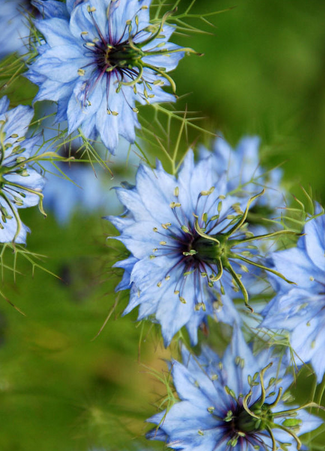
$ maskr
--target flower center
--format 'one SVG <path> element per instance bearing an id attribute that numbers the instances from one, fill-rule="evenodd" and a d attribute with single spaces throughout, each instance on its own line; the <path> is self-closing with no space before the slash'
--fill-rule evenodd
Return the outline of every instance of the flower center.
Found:
<path id="1" fill-rule="evenodd" d="M 230 248 L 229 241 L 225 235 L 220 234 L 211 236 L 217 240 L 218 240 L 219 244 L 215 241 L 213 241 L 204 237 L 200 237 L 193 243 L 192 247 L 197 253 L 197 257 L 201 260 L 208 262 L 214 263 L 218 259 L 222 259 L 223 257 L 227 257 Z"/>
<path id="2" fill-rule="evenodd" d="M 124 68 L 128 68 L 130 69 L 134 67 L 137 61 L 137 60 L 141 58 L 141 52 L 134 47 L 133 49 L 128 43 L 123 43 L 113 46 L 108 44 L 105 50 L 103 57 L 104 64 L 109 67 Z"/>
<path id="3" fill-rule="evenodd" d="M 265 430 L 267 426 L 272 426 L 274 417 L 271 410 L 267 404 L 261 405 L 257 404 L 249 409 L 259 418 L 254 417 L 244 409 L 234 421 L 234 428 L 237 432 L 239 431 L 245 433 L 256 432 L 260 431 Z"/>

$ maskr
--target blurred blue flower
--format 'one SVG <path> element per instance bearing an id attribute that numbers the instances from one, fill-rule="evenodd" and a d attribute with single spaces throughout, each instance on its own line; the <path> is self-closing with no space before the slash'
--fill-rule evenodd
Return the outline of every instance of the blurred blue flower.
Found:
<path id="1" fill-rule="evenodd" d="M 280 168 L 276 168 L 268 172 L 261 166 L 259 152 L 260 138 L 256 136 L 250 137 L 248 136 L 241 139 L 236 148 L 232 149 L 231 147 L 223 137 L 219 137 L 214 141 L 212 163 L 214 171 L 220 176 L 225 173 L 227 177 L 227 188 L 229 192 L 236 191 L 240 186 L 239 194 L 249 197 L 261 189 L 262 187 L 266 189 L 265 195 L 258 199 L 257 204 L 266 207 L 271 211 L 283 205 L 284 203 L 284 196 L 281 184 L 283 172 Z M 201 158 L 205 158 L 211 155 L 210 151 L 201 146 L 200 153 Z"/>
<path id="2" fill-rule="evenodd" d="M 122 142 L 119 146 L 116 158 L 111 157 L 106 163 L 112 171 L 113 175 L 99 165 L 94 166 L 86 162 L 78 162 L 78 151 L 80 144 L 77 139 L 68 145 L 63 145 L 58 151 L 59 155 L 70 156 L 75 156 L 77 160 L 70 162 L 60 162 L 56 163 L 58 170 L 49 163 L 43 165 L 47 171 L 45 176 L 47 183 L 44 189 L 44 209 L 53 211 L 58 222 L 62 225 L 66 224 L 70 219 L 73 213 L 78 212 L 89 213 L 101 210 L 103 211 L 109 209 L 112 213 L 117 214 L 121 213 L 121 206 L 117 199 L 113 188 L 123 181 L 119 173 L 123 169 L 124 178 L 126 170 L 129 178 L 135 175 L 135 167 L 139 164 L 132 151 L 130 157 L 127 168 L 125 166 L 129 146 Z M 45 128 L 44 136 L 46 141 L 53 135 L 57 134 L 53 128 Z"/>
<path id="3" fill-rule="evenodd" d="M 0 27 L 1 31 L 0 38 L 0 58 L 7 56 L 11 53 L 18 52 L 21 54 L 26 52 L 26 46 L 30 32 L 26 15 L 30 12 L 31 9 L 30 2 L 25 0 L 4 0 L 1 2 L 0 15 Z"/>
<path id="4" fill-rule="evenodd" d="M 187 451 L 247 451 L 262 450 L 267 451 L 281 449 L 293 451 L 300 448 L 299 435 L 314 430 L 322 424 L 322 420 L 295 406 L 286 406 L 284 400 L 289 394 L 282 395 L 293 382 L 293 376 L 285 374 L 288 362 L 272 356 L 271 350 L 263 351 L 255 357 L 239 331 L 235 330 L 231 345 L 227 349 L 222 359 L 208 348 L 204 348 L 200 357 L 193 356 L 183 347 L 183 365 L 176 361 L 172 361 L 172 372 L 173 380 L 180 402 L 176 402 L 170 409 L 152 417 L 148 421 L 158 426 L 147 434 L 147 439 L 165 441 L 168 448 Z"/>
<path id="5" fill-rule="evenodd" d="M 197 328 L 209 315 L 229 324 L 240 321 L 237 311 L 228 296 L 233 288 L 243 293 L 246 306 L 249 297 L 242 281 L 242 274 L 248 271 L 246 264 L 258 266 L 266 269 L 251 253 L 251 242 L 259 238 L 246 233 L 245 221 L 248 213 L 249 206 L 255 199 L 246 200 L 227 195 L 227 183 L 225 177 L 217 179 L 211 165 L 211 157 L 202 160 L 195 166 L 193 152 L 189 151 L 177 179 L 165 172 L 162 166 L 158 161 L 156 171 L 141 165 L 136 176 L 136 186 L 129 189 L 116 189 L 118 197 L 129 213 L 124 217 L 107 217 L 121 234 L 117 239 L 123 242 L 131 254 L 129 258 L 114 265 L 125 270 L 124 277 L 116 290 L 131 288 L 130 302 L 124 313 L 128 313 L 140 304 L 138 320 L 153 315 L 161 325 L 165 344 L 169 344 L 173 336 L 181 327 L 186 326 L 193 344 L 197 343 Z"/>
<path id="6" fill-rule="evenodd" d="M 325 226 L 325 214 L 307 222 L 304 231 L 305 235 L 299 238 L 297 247 L 271 254 L 275 268 L 297 283 L 297 286 L 292 287 L 282 284 L 280 280 L 272 281 L 277 292 L 276 296 L 267 306 L 262 313 L 265 318 L 261 326 L 272 329 L 283 329 L 291 331 L 291 345 L 299 358 L 297 364 L 304 362 L 311 362 L 317 376 L 317 381 L 321 382 L 325 372 L 324 348 L 325 344 Z M 318 205 L 318 212 L 322 211 Z"/>
<path id="7" fill-rule="evenodd" d="M 132 143 L 135 139 L 135 127 L 139 127 L 135 102 L 146 103 L 175 101 L 175 96 L 163 91 L 162 87 L 170 84 L 175 88 L 173 81 L 167 73 L 174 69 L 187 50 L 168 42 L 175 28 L 164 24 L 169 15 L 165 15 L 160 23 L 149 24 L 149 7 L 151 0 L 90 0 L 83 2 L 67 2 L 68 17 L 57 16 L 36 21 L 35 25 L 45 38 L 46 44 L 38 47 L 39 56 L 31 66 L 27 77 L 41 88 L 34 101 L 47 99 L 58 102 L 57 122 L 68 120 L 69 134 L 81 127 L 86 138 L 93 139 L 99 134 L 105 146 L 113 153 L 117 146 L 119 134 Z M 41 4 L 47 3 L 39 1 L 34 3 L 41 9 Z"/>
<path id="8" fill-rule="evenodd" d="M 42 197 L 42 191 L 45 181 L 44 177 L 31 166 L 36 145 L 39 140 L 38 136 L 26 139 L 25 136 L 28 131 L 28 127 L 34 115 L 33 109 L 27 106 L 20 106 L 8 111 L 9 101 L 5 96 L 0 101 L 0 241 L 1 243 L 14 241 L 18 243 L 25 243 L 28 229 L 20 220 L 17 209 L 21 208 L 25 208 L 37 205 Z"/>

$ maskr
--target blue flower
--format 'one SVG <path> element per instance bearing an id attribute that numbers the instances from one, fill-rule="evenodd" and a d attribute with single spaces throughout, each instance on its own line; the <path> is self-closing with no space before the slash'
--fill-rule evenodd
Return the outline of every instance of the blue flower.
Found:
<path id="1" fill-rule="evenodd" d="M 14 241 L 18 243 L 26 243 L 26 234 L 29 229 L 21 221 L 17 209 L 21 208 L 25 208 L 37 205 L 43 196 L 41 192 L 43 188 L 45 181 L 44 177 L 31 167 L 33 151 L 40 137 L 25 138 L 29 125 L 34 113 L 32 108 L 25 106 L 20 106 L 8 111 L 9 101 L 5 96 L 0 101 L 0 242 L 2 243 Z"/>
<path id="2" fill-rule="evenodd" d="M 59 172 L 49 162 L 43 165 L 47 172 L 45 176 L 47 183 L 44 189 L 44 206 L 46 210 L 52 210 L 58 222 L 62 225 L 66 224 L 70 219 L 71 215 L 76 211 L 89 213 L 108 208 L 115 214 L 121 213 L 121 206 L 117 199 L 113 189 L 122 180 L 118 173 L 122 165 L 122 158 L 124 158 L 123 174 L 125 174 L 125 162 L 127 155 L 129 146 L 121 145 L 119 146 L 116 158 L 111 158 L 107 163 L 114 175 L 114 179 L 109 172 L 98 165 L 94 167 L 90 164 L 78 162 L 78 156 L 82 154 L 82 145 L 77 138 L 70 143 L 60 148 L 58 152 L 61 156 L 69 157 L 73 156 L 77 159 L 72 162 L 56 162 Z M 46 127 L 44 131 L 44 139 L 47 142 L 57 136 L 58 130 Z M 134 175 L 134 167 L 138 162 L 131 151 L 128 169 L 128 176 Z"/>
<path id="3" fill-rule="evenodd" d="M 284 398 L 289 398 L 288 393 L 282 396 L 293 381 L 293 376 L 285 374 L 287 364 L 286 359 L 282 361 L 272 355 L 270 350 L 264 351 L 255 357 L 239 332 L 235 330 L 232 342 L 221 359 L 208 348 L 204 348 L 200 357 L 193 356 L 183 348 L 183 365 L 176 361 L 172 361 L 172 377 L 180 402 L 176 402 L 169 410 L 153 416 L 148 421 L 157 425 L 146 437 L 152 440 L 166 441 L 167 447 L 178 450 L 191 451 L 245 451 L 286 449 L 292 451 L 300 448 L 299 435 L 314 430 L 322 424 L 322 420 L 297 407 L 285 405 Z"/>
<path id="4" fill-rule="evenodd" d="M 82 2 L 68 1 L 67 6 L 68 17 L 57 16 L 36 21 L 35 25 L 45 38 L 46 44 L 39 47 L 39 56 L 31 66 L 27 76 L 41 88 L 34 101 L 47 99 L 58 102 L 57 122 L 68 120 L 69 134 L 81 127 L 86 138 L 93 139 L 99 134 L 106 147 L 113 153 L 117 146 L 119 134 L 131 143 L 135 141 L 135 127 L 139 127 L 135 102 L 145 103 L 175 101 L 174 95 L 164 92 L 162 87 L 171 84 L 174 90 L 174 84 L 168 73 L 175 68 L 187 49 L 182 49 L 178 46 L 168 42 L 175 28 L 165 24 L 168 15 L 164 16 L 161 22 L 149 23 L 149 6 L 152 0 L 89 0 Z M 37 5 L 48 3 L 38 0 Z"/>
<path id="5" fill-rule="evenodd" d="M 258 204 L 267 207 L 270 211 L 282 206 L 284 197 L 282 188 L 280 186 L 283 172 L 279 167 L 268 172 L 261 166 L 259 154 L 260 138 L 256 136 L 251 137 L 246 137 L 242 138 L 234 150 L 223 137 L 217 138 L 214 143 L 212 155 L 212 163 L 214 171 L 220 176 L 225 173 L 227 174 L 227 187 L 229 192 L 236 191 L 240 188 L 240 195 L 245 195 L 249 197 L 262 187 L 266 188 L 265 195 L 258 199 Z M 212 152 L 201 146 L 200 153 L 201 158 L 207 158 Z"/>
<path id="6" fill-rule="evenodd" d="M 101 209 L 109 204 L 107 197 L 109 190 L 104 183 L 104 171 L 100 168 L 95 170 L 89 165 L 74 162 L 69 164 L 61 162 L 56 164 L 60 171 L 64 173 L 66 177 L 51 168 L 47 164 L 48 171 L 46 175 L 47 183 L 44 190 L 44 206 L 46 210 L 52 210 L 58 222 L 63 225 L 69 222 L 70 218 L 74 211 L 80 211 L 88 213 Z"/>
<path id="7" fill-rule="evenodd" d="M 1 31 L 0 40 L 0 59 L 12 53 L 17 52 L 21 54 L 26 52 L 26 46 L 30 32 L 26 15 L 31 11 L 30 2 L 23 0 L 5 0 L 1 2 L 0 19 L 0 27 Z"/>
<path id="8" fill-rule="evenodd" d="M 325 344 L 325 296 L 324 292 L 325 280 L 325 216 L 323 215 L 308 221 L 304 229 L 305 235 L 299 238 L 297 247 L 271 254 L 275 268 L 298 284 L 289 288 L 278 280 L 273 282 L 278 293 L 262 313 L 265 318 L 261 326 L 272 329 L 283 329 L 291 331 L 291 346 L 298 355 L 297 364 L 304 362 L 311 362 L 317 376 L 317 381 L 321 382 L 325 372 L 324 348 Z M 319 206 L 318 212 L 322 211 Z"/>
<path id="9" fill-rule="evenodd" d="M 210 316 L 229 324 L 240 321 L 239 316 L 229 296 L 233 288 L 243 293 L 245 302 L 248 306 L 248 295 L 239 273 L 244 273 L 248 271 L 246 264 L 265 268 L 261 263 L 251 259 L 251 242 L 259 238 L 246 233 L 245 221 L 248 213 L 248 209 L 254 198 L 248 201 L 227 195 L 227 183 L 225 178 L 217 179 L 211 167 L 211 158 L 203 159 L 195 166 L 193 154 L 190 150 L 177 179 L 165 172 L 162 166 L 158 161 L 156 171 L 141 165 L 136 176 L 136 187 L 129 189 L 117 189 L 117 194 L 121 202 L 129 213 L 124 217 L 108 217 L 121 234 L 117 239 L 123 242 L 131 254 L 129 258 L 114 265 L 125 270 L 124 276 L 117 290 L 131 288 L 129 304 L 124 313 L 128 313 L 140 304 L 139 320 L 154 314 L 157 321 L 161 324 L 165 345 L 169 344 L 173 336 L 181 327 L 186 326 L 193 344 L 197 343 L 197 327 Z"/>

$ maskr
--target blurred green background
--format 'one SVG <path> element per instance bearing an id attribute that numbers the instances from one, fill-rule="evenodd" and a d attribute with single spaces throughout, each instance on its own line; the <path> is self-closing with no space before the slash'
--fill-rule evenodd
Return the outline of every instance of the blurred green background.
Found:
<path id="1" fill-rule="evenodd" d="M 76 213 L 67 227 L 58 226 L 51 212 L 45 220 L 36 209 L 22 212 L 23 221 L 33 229 L 28 241 L 28 250 L 48 256 L 42 265 L 60 277 L 56 278 L 37 269 L 32 279 L 29 266 L 22 258 L 17 264 L 21 272 L 16 283 L 7 272 L 1 289 L 25 314 L 25 318 L 2 299 L 0 306 L 0 449 L 4 451 L 83 451 L 96 448 L 119 450 L 148 446 L 142 436 L 147 429 L 144 420 L 156 412 L 156 406 L 165 392 L 164 385 L 157 380 L 153 370 L 168 372 L 163 359 L 170 357 L 170 352 L 163 349 L 158 327 L 136 323 L 136 311 L 122 319 L 121 314 L 127 302 L 127 292 L 116 301 L 114 289 L 121 275 L 109 269 L 123 249 L 115 243 L 105 240 L 114 231 L 100 216 L 110 214 L 110 205 L 103 211 L 88 216 Z M 210 19 L 213 27 L 195 19 L 191 22 L 210 34 L 175 35 L 174 42 L 194 48 L 205 56 L 185 58 L 174 73 L 180 99 L 176 109 L 194 111 L 204 118 L 199 124 L 213 132 L 220 131 L 233 146 L 244 134 L 258 134 L 262 140 L 262 162 L 268 169 L 284 162 L 284 179 L 291 192 L 303 197 L 299 184 L 311 187 L 318 200 L 324 199 L 325 135 L 325 4 L 323 0 L 198 0 L 193 10 L 198 13 L 233 8 Z M 28 83 L 19 81 L 6 92 L 14 103 L 19 103 L 23 91 L 24 103 L 29 103 L 35 92 Z M 300 400 L 306 402 L 311 389 L 311 377 L 301 385 Z M 192 130 L 190 139 L 203 141 L 209 146 L 209 139 Z M 98 337 L 93 340 L 110 312 L 111 317 Z M 152 114 L 150 108 L 142 110 L 145 121 Z M 151 162 L 156 149 L 146 148 Z M 174 120 L 172 133 L 177 135 L 179 124 Z M 180 7 L 184 9 L 190 2 L 183 0 Z M 160 445 L 153 444 L 153 448 L 162 449 Z"/>

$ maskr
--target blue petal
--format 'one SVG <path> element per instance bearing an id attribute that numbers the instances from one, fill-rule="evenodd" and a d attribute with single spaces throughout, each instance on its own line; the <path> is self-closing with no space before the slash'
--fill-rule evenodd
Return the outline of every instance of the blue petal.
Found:
<path id="1" fill-rule="evenodd" d="M 324 232 L 325 228 L 325 215 L 320 216 L 307 222 L 304 231 L 306 235 L 304 238 L 307 252 L 311 260 L 321 271 L 325 272 L 325 258 L 324 254 L 325 248 L 325 236 Z"/>
<path id="2" fill-rule="evenodd" d="M 69 15 L 65 4 L 57 1 L 58 0 L 34 0 L 31 2 L 33 6 L 37 7 L 43 17 L 47 19 L 50 18 L 55 17 L 64 19 L 68 19 Z"/>
<path id="3" fill-rule="evenodd" d="M 47 43 L 50 47 L 71 45 L 75 45 L 75 40 L 71 33 L 69 28 L 69 24 L 67 20 L 59 18 L 53 18 L 46 20 L 36 20 L 35 25 L 39 31 L 43 34 L 45 38 Z"/>
<path id="4" fill-rule="evenodd" d="M 87 60 L 76 46 L 72 45 L 61 45 L 56 47 L 48 49 L 42 56 L 37 59 L 33 66 L 33 70 L 55 82 L 68 83 L 72 81 L 79 81 L 78 69 L 87 64 Z"/>
<path id="5" fill-rule="evenodd" d="M 26 239 L 27 233 L 31 230 L 21 222 L 21 228 L 19 233 L 16 238 L 15 237 L 17 231 L 18 225 L 14 213 L 18 216 L 18 211 L 13 205 L 9 206 L 7 202 L 2 198 L 0 193 L 0 206 L 6 209 L 7 213 L 11 216 L 11 219 L 7 219 L 3 222 L 1 212 L 0 215 L 0 243 L 7 243 L 11 242 L 15 239 L 15 242 L 19 244 L 26 244 Z"/>

